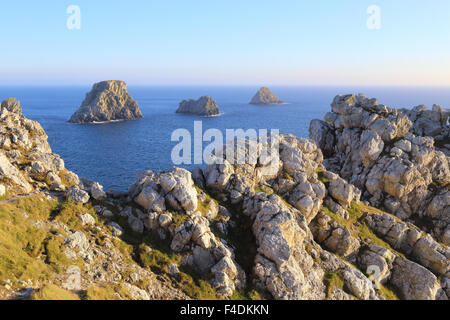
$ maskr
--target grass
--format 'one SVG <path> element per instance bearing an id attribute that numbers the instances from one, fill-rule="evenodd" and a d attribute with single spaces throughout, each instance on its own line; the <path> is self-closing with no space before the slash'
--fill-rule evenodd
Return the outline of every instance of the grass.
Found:
<path id="1" fill-rule="evenodd" d="M 172 220 L 172 224 L 176 226 L 179 226 L 188 220 L 189 216 L 186 214 L 185 213 L 171 212 Z"/>
<path id="2" fill-rule="evenodd" d="M 216 205 L 218 205 L 217 201 L 206 192 L 202 190 L 198 187 L 194 185 L 194 186 L 199 194 L 204 193 L 206 196 L 206 200 L 202 201 L 198 201 L 198 203 L 196 211 L 198 211 L 203 215 L 201 216 L 206 216 L 209 211 L 211 201 L 215 202 Z"/>
<path id="3" fill-rule="evenodd" d="M 329 179 L 328 179 L 324 176 L 324 172 L 325 172 L 323 169 L 319 168 L 317 168 L 316 172 L 318 176 L 318 180 L 325 184 L 328 184 L 330 182 Z"/>
<path id="4" fill-rule="evenodd" d="M 203 300 L 222 300 L 224 297 L 220 294 L 213 288 L 209 282 L 211 275 L 209 274 L 201 274 L 191 267 L 187 265 L 180 266 L 180 272 L 178 278 L 178 284 L 180 288 L 185 294 L 194 299 Z"/>
<path id="5" fill-rule="evenodd" d="M 53 184 L 52 183 L 49 178 L 48 178 L 46 174 L 30 174 L 30 177 L 34 180 L 39 182 L 43 182 L 44 183 L 49 187 Z"/>
<path id="6" fill-rule="evenodd" d="M 325 279 L 324 277 L 326 288 L 326 299 L 330 299 L 334 289 L 337 288 L 346 291 L 345 284 L 342 273 L 342 271 L 330 271 L 325 274 Z"/>
<path id="7" fill-rule="evenodd" d="M 44 241 L 45 257 L 46 255 L 45 261 L 49 267 L 50 267 L 58 274 L 63 272 L 67 267 L 72 265 L 76 265 L 82 269 L 84 265 L 80 259 L 76 261 L 71 260 L 64 254 L 63 250 L 64 246 L 63 245 L 65 238 L 59 235 L 51 235 Z"/>
<path id="8" fill-rule="evenodd" d="M 294 181 L 294 179 L 290 174 L 285 171 L 283 171 L 283 178 L 291 181 Z"/>
<path id="9" fill-rule="evenodd" d="M 335 214 L 325 206 L 321 207 L 323 212 L 341 225 L 347 228 L 350 232 L 353 237 L 365 240 L 370 239 L 371 243 L 382 247 L 388 249 L 401 256 L 404 257 L 404 254 L 401 253 L 392 248 L 387 242 L 377 236 L 367 225 L 363 218 L 363 213 L 368 213 L 368 214 L 377 212 L 379 213 L 383 212 L 381 210 L 371 207 L 366 206 L 360 203 L 356 203 L 352 202 L 350 206 L 347 210 L 349 214 L 349 219 L 345 220 L 341 218 Z"/>
<path id="10" fill-rule="evenodd" d="M 88 204 L 84 205 L 80 203 L 76 203 L 70 200 L 66 201 L 58 204 L 52 212 L 52 216 L 55 220 L 60 222 L 66 225 L 70 228 L 74 230 L 82 230 L 83 226 L 79 217 L 84 213 L 88 213 L 93 216 L 97 223 L 99 222 L 96 215 L 94 209 Z"/>
<path id="11" fill-rule="evenodd" d="M 71 180 L 69 173 L 68 175 L 66 168 L 65 170 L 60 171 L 58 175 L 61 180 L 61 184 L 62 184 L 67 188 L 69 188 L 73 186 L 75 184 L 69 180 Z"/>
<path id="12" fill-rule="evenodd" d="M 233 294 L 230 298 L 230 300 L 247 300 L 247 301 L 251 300 L 258 301 L 263 300 L 267 300 L 268 298 L 262 293 L 261 293 L 254 289 L 251 290 L 247 292 L 240 290 L 235 290 Z"/>
<path id="13" fill-rule="evenodd" d="M 192 269 L 187 266 L 182 266 L 177 281 L 180 288 L 185 294 L 192 298 L 200 300 L 213 300 L 222 299 L 223 297 L 217 293 L 207 280 L 208 275 L 200 275 Z M 138 249 L 139 260 L 142 266 L 149 268 L 154 272 L 158 274 L 163 273 L 168 274 L 168 265 L 173 264 L 179 265 L 182 255 L 174 253 L 169 250 L 160 247 L 160 249 L 151 248 L 145 244 L 141 244 Z"/>
<path id="14" fill-rule="evenodd" d="M 62 289 L 57 286 L 53 284 L 45 284 L 39 291 L 32 294 L 31 296 L 31 300 L 80 300 L 80 297 L 78 295 L 66 290 Z"/>
<path id="15" fill-rule="evenodd" d="M 378 284 L 379 288 L 377 289 L 376 290 L 377 293 L 382 296 L 388 300 L 400 300 L 399 296 L 396 292 L 395 288 L 389 287 L 391 286 L 387 286 L 380 284 Z"/>
<path id="16" fill-rule="evenodd" d="M 45 231 L 34 227 L 23 215 L 23 211 L 12 204 L 0 205 L 0 279 L 17 279 L 21 280 L 32 279 L 37 279 L 41 280 L 47 278 L 50 273 L 46 265 L 39 257 L 43 250 L 43 243 L 47 235 Z M 40 205 L 40 201 L 35 204 Z M 29 200 L 25 203 L 29 204 Z"/>
<path id="17" fill-rule="evenodd" d="M 254 188 L 254 192 L 258 193 L 258 192 L 262 193 L 266 193 L 266 194 L 270 195 L 274 193 L 272 189 L 265 186 L 255 186 Z"/>
<path id="18" fill-rule="evenodd" d="M 128 299 L 132 299 L 127 289 L 121 284 L 115 284 L 113 285 L 108 285 L 103 287 L 93 286 L 88 287 L 88 288 L 83 295 L 83 300 L 115 300 Z"/>
<path id="19" fill-rule="evenodd" d="M 429 190 L 433 192 L 435 192 L 441 189 L 441 188 L 445 188 L 448 190 L 450 190 L 450 182 L 446 181 L 438 180 L 433 180 L 431 184 L 428 187 Z"/>
<path id="20" fill-rule="evenodd" d="M 172 252 L 166 253 L 159 250 L 150 248 L 147 244 L 141 244 L 138 249 L 139 259 L 142 265 L 149 268 L 153 271 L 161 272 L 166 273 L 168 272 L 168 266 L 173 263 L 178 264 L 181 259 L 181 255 Z"/>

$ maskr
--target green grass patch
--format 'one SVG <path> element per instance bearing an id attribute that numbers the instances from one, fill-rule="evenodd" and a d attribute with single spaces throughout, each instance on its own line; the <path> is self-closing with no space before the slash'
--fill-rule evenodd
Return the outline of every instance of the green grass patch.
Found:
<path id="1" fill-rule="evenodd" d="M 43 242 L 47 236 L 46 232 L 33 226 L 23 215 L 23 211 L 12 204 L 0 205 L 0 279 L 18 279 L 22 280 L 31 279 L 44 279 L 49 276 L 49 271 L 44 262 L 38 259 L 43 249 Z"/>
<path id="2" fill-rule="evenodd" d="M 294 179 L 288 172 L 284 171 L 283 172 L 283 178 L 291 181 L 294 181 Z"/>
<path id="3" fill-rule="evenodd" d="M 326 298 L 329 299 L 331 298 L 333 291 L 336 288 L 346 291 L 345 288 L 345 283 L 343 278 L 342 271 L 330 271 L 325 274 L 325 279 L 324 277 L 326 288 Z"/>
<path id="4" fill-rule="evenodd" d="M 142 266 L 149 268 L 153 271 L 161 272 L 166 273 L 168 272 L 168 266 L 173 263 L 178 265 L 181 259 L 181 255 L 171 252 L 166 253 L 161 251 L 157 249 L 150 248 L 147 244 L 141 244 L 138 249 L 139 259 Z"/>
<path id="5" fill-rule="evenodd" d="M 131 300 L 132 298 L 130 294 L 126 288 L 121 284 L 115 284 L 113 285 L 108 285 L 103 287 L 95 286 L 91 286 L 87 289 L 83 295 L 83 300 L 120 300 L 122 299 Z"/>
<path id="6" fill-rule="evenodd" d="M 79 217 L 83 214 L 87 213 L 91 214 L 95 219 L 96 217 L 95 212 L 89 203 L 84 205 L 80 203 L 76 203 L 70 200 L 57 204 L 59 205 L 53 210 L 52 215 L 56 221 L 58 221 L 66 225 L 70 228 L 74 230 L 82 230 L 83 226 Z"/>
<path id="7" fill-rule="evenodd" d="M 341 218 L 335 214 L 329 209 L 325 206 L 321 207 L 323 212 L 341 225 L 345 227 L 349 230 L 353 237 L 361 239 L 370 239 L 371 243 L 382 247 L 388 249 L 401 256 L 404 257 L 404 254 L 401 253 L 392 248 L 388 243 L 376 235 L 367 225 L 363 218 L 364 213 L 370 214 L 373 213 L 385 213 L 378 209 L 371 207 L 366 206 L 360 203 L 355 203 L 353 202 L 347 210 L 349 214 L 349 219 L 347 220 Z"/>
<path id="8" fill-rule="evenodd" d="M 80 300 L 80 297 L 78 295 L 66 290 L 62 289 L 57 286 L 53 284 L 45 284 L 39 291 L 32 294 L 31 296 L 31 300 Z"/>
<path id="9" fill-rule="evenodd" d="M 377 293 L 382 296 L 388 300 L 400 300 L 399 296 L 396 292 L 396 289 L 392 287 L 383 285 L 382 284 L 378 284 L 379 288 L 377 289 L 376 290 Z"/>
<path id="10" fill-rule="evenodd" d="M 324 174 L 325 171 L 323 169 L 319 168 L 317 168 L 316 172 L 318 176 L 318 180 L 325 184 L 328 184 L 330 182 L 329 179 L 326 178 Z"/>
<path id="11" fill-rule="evenodd" d="M 194 276 L 185 272 L 180 272 L 180 280 L 179 278 L 180 289 L 187 295 L 192 298 L 200 300 L 219 300 L 224 299 L 210 284 L 206 279 L 202 279 L 202 277 L 197 274 Z M 187 269 L 187 267 L 183 267 L 183 271 Z M 190 271 L 190 273 L 196 273 L 191 271 Z"/>
<path id="12" fill-rule="evenodd" d="M 240 300 L 244 300 L 248 301 L 253 300 L 257 301 L 270 299 L 266 295 L 260 292 L 255 289 L 253 289 L 247 292 L 240 290 L 235 290 L 233 294 L 230 298 L 230 300 L 235 300 L 239 301 Z"/>
<path id="13" fill-rule="evenodd" d="M 254 188 L 254 192 L 259 193 L 257 192 L 264 193 L 270 195 L 274 193 L 272 189 L 265 186 L 255 186 Z"/>

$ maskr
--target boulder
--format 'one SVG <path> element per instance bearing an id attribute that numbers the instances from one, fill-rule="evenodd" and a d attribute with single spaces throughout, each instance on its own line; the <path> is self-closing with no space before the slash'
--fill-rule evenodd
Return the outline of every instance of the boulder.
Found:
<path id="1" fill-rule="evenodd" d="M 84 204 L 88 202 L 90 198 L 88 193 L 85 191 L 76 186 L 73 186 L 67 190 L 66 193 L 67 198 L 75 202 L 81 203 Z"/>
<path id="2" fill-rule="evenodd" d="M 395 260 L 390 282 L 399 289 L 404 299 L 411 300 L 432 300 L 436 299 L 437 293 L 440 288 L 439 281 L 433 273 L 418 264 L 400 257 Z"/>

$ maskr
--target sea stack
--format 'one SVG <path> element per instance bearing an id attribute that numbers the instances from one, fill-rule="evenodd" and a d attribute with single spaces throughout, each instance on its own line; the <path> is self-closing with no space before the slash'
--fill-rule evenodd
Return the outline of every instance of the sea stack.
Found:
<path id="1" fill-rule="evenodd" d="M 255 95 L 252 99 L 250 103 L 250 104 L 259 105 L 266 105 L 283 104 L 283 103 L 277 96 L 273 94 L 269 88 L 263 87 L 255 94 Z"/>
<path id="2" fill-rule="evenodd" d="M 114 80 L 104 81 L 94 84 L 92 89 L 87 95 L 81 106 L 72 116 L 69 121 L 71 123 L 84 123 L 103 122 L 123 120 L 135 120 L 143 117 L 143 116 L 136 101 L 131 97 L 127 91 L 126 83 L 124 81 Z"/>
<path id="3" fill-rule="evenodd" d="M 207 96 L 203 96 L 197 100 L 189 99 L 191 100 L 183 100 L 179 105 L 179 107 L 175 113 L 193 114 L 201 116 L 207 116 L 205 117 L 219 115 L 219 108 L 215 101 L 211 97 Z"/>

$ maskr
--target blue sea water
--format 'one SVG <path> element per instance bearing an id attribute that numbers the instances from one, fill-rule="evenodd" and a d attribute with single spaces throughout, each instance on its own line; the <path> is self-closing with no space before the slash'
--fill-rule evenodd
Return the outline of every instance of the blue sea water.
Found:
<path id="1" fill-rule="evenodd" d="M 278 129 L 283 133 L 292 133 L 301 137 L 308 137 L 309 122 L 316 118 L 322 119 L 326 112 L 330 111 L 330 104 L 335 94 L 364 92 L 369 97 L 377 97 L 380 103 L 393 107 L 409 108 L 421 104 L 429 105 L 438 104 L 450 108 L 450 88 L 374 87 L 345 88 L 329 87 L 271 87 L 272 91 L 288 104 L 277 106 L 254 106 L 248 104 L 258 87 L 129 87 L 128 91 L 138 103 L 144 116 L 141 120 L 98 124 L 77 125 L 66 123 L 72 113 L 78 109 L 90 87 L 84 87 L 0 87 L 0 100 L 13 97 L 20 100 L 24 115 L 41 123 L 49 137 L 49 142 L 54 152 L 60 154 L 65 161 L 66 167 L 80 175 L 100 182 L 106 189 L 125 190 L 133 183 L 137 172 L 148 169 L 163 170 L 172 167 L 171 150 L 178 142 L 171 142 L 171 133 L 178 128 L 184 128 L 193 132 L 194 121 L 202 120 L 203 130 L 211 128 L 221 129 L 225 137 L 225 129 Z M 182 99 L 197 98 L 203 95 L 210 95 L 216 100 L 223 115 L 217 117 L 205 118 L 174 113 Z"/>

